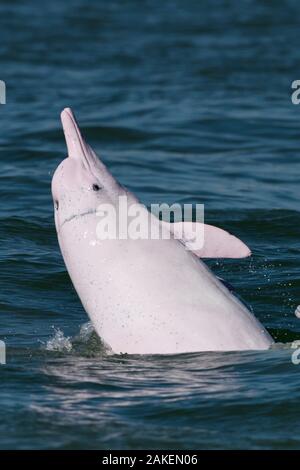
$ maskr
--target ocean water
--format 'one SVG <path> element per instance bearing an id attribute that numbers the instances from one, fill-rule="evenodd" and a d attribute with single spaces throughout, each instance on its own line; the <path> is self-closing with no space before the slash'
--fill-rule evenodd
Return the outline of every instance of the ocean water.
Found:
<path id="1" fill-rule="evenodd" d="M 223 0 L 185 1 L 132 0 L 49 2 L 3 0 L 0 5 L 0 79 L 7 83 L 7 105 L 0 105 L 0 163 L 1 195 L 0 218 L 0 337 L 7 346 L 7 365 L 0 365 L 0 449 L 243 449 L 300 449 L 300 367 L 291 362 L 291 342 L 300 338 L 300 320 L 293 314 L 300 301 L 300 107 L 291 103 L 291 82 L 300 78 L 298 2 L 294 1 Z M 230 282 L 276 339 L 276 346 L 267 352 L 198 353 L 173 356 L 110 356 L 95 335 L 66 272 L 56 239 L 50 185 L 54 170 L 67 153 L 58 113 L 66 106 L 72 106 L 86 136 L 121 183 L 129 187 L 146 205 L 155 202 L 204 203 L 206 221 L 229 230 L 246 241 L 254 253 L 248 260 L 212 260 L 208 262 L 214 272 Z"/>

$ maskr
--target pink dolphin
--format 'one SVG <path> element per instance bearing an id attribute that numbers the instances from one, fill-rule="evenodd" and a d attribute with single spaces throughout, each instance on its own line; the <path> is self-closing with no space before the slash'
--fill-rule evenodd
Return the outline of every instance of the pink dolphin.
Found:
<path id="1" fill-rule="evenodd" d="M 150 354 L 169 354 L 202 351 L 254 350 L 269 348 L 273 340 L 257 319 L 226 287 L 208 268 L 200 258 L 205 257 L 244 257 L 250 254 L 248 247 L 238 239 L 221 229 L 206 225 L 199 224 L 201 234 L 204 230 L 204 244 L 193 247 L 195 224 L 190 222 L 172 224 L 161 222 L 144 207 L 133 194 L 119 184 L 84 140 L 71 110 L 66 108 L 61 115 L 69 155 L 58 167 L 53 177 L 52 190 L 55 209 L 55 221 L 60 248 L 67 268 L 77 293 L 99 336 L 117 353 Z M 149 221 L 151 230 L 160 230 L 164 236 L 157 238 L 116 237 L 112 239 L 99 236 L 99 215 L 103 207 L 113 207 L 118 217 L 121 198 L 125 198 L 130 210 L 140 208 L 139 223 Z"/>

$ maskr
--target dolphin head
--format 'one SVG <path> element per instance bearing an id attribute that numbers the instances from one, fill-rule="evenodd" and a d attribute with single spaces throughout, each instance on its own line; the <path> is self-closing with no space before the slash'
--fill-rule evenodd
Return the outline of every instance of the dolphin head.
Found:
<path id="1" fill-rule="evenodd" d="M 105 203 L 110 203 L 114 204 L 118 196 L 126 191 L 117 183 L 117 182 L 89 145 L 84 141 L 73 113 L 70 108 L 65 108 L 61 114 L 61 118 L 67 146 L 68 153 L 68 157 L 63 160 L 58 167 L 55 172 L 52 179 L 52 193 L 54 205 L 56 227 L 58 232 L 63 225 L 78 217 L 92 213 L 96 213 L 98 205 Z"/>

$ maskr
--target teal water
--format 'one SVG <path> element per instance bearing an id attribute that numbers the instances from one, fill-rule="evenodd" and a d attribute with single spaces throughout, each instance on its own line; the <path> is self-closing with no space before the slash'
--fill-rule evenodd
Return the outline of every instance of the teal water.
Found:
<path id="1" fill-rule="evenodd" d="M 0 338 L 7 344 L 7 366 L 0 365 L 0 448 L 5 449 L 133 449 L 140 448 L 181 449 L 300 448 L 300 367 L 291 363 L 291 341 L 300 338 L 300 322 L 293 313 L 300 302 L 300 214 L 299 210 L 300 146 L 300 107 L 291 104 L 291 81 L 300 79 L 298 41 L 300 23 L 297 0 L 260 2 L 255 0 L 231 1 L 144 1 L 132 0 L 52 2 L 42 4 L 33 0 L 11 2 L 4 0 L 0 6 L 0 77 L 7 85 L 7 105 L 0 105 L 1 204 L 0 209 Z M 208 261 L 214 272 L 230 282 L 276 339 L 276 347 L 267 352 L 205 353 L 174 356 L 124 357 L 108 355 L 95 335 L 65 270 L 56 240 L 50 186 L 52 174 L 66 152 L 59 114 L 65 105 L 74 108 L 86 136 L 118 179 L 147 204 L 155 202 L 205 203 L 206 221 L 230 230 L 247 242 L 254 256 L 244 261 Z"/>

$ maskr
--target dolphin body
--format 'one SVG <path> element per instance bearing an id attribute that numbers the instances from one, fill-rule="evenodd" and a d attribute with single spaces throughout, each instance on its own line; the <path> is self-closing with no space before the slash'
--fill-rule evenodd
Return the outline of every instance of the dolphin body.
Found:
<path id="1" fill-rule="evenodd" d="M 260 350 L 269 348 L 273 341 L 269 334 L 254 316 L 205 265 L 200 257 L 242 257 L 250 254 L 249 250 L 241 241 L 222 230 L 205 225 L 205 243 L 203 249 L 193 252 L 185 248 L 186 239 L 178 240 L 174 235 L 179 225 L 161 222 L 142 205 L 133 194 L 119 184 L 84 140 L 71 110 L 67 107 L 61 115 L 69 156 L 62 161 L 56 170 L 51 183 L 55 210 L 55 221 L 60 248 L 70 277 L 83 305 L 100 337 L 115 353 L 144 354 L 169 354 L 206 351 Z M 152 226 L 160 226 L 161 230 L 169 233 L 169 239 L 129 239 L 97 240 L 97 206 L 108 203 L 118 208 L 120 196 L 126 196 L 129 205 L 138 204 L 142 207 L 142 217 L 148 218 Z"/>

